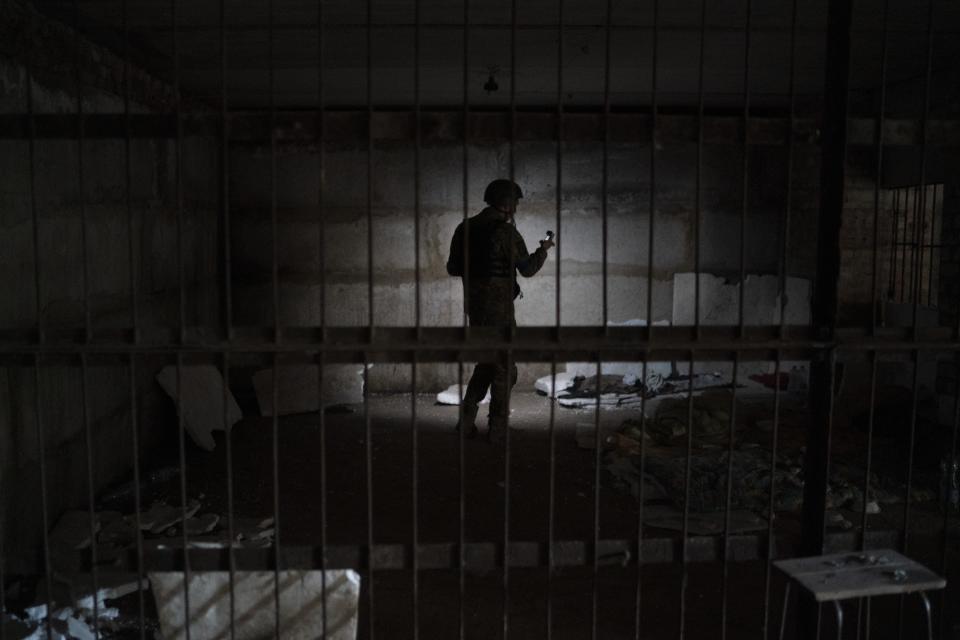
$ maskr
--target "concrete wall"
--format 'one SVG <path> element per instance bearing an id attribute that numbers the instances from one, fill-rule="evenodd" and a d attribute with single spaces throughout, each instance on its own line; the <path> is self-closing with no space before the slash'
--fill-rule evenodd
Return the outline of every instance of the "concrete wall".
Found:
<path id="1" fill-rule="evenodd" d="M 83 329 L 88 308 L 92 331 L 132 326 L 131 267 L 138 288 L 138 324 L 143 328 L 178 325 L 179 311 L 175 182 L 176 148 L 173 140 L 139 139 L 131 141 L 128 179 L 126 150 L 122 140 L 36 139 L 32 159 L 28 140 L 0 139 L 0 328 L 6 330 L 57 329 Z M 90 359 L 85 387 L 78 359 L 48 358 L 41 361 L 38 374 L 30 362 L 4 362 L 0 374 L 0 520 L 9 571 L 38 560 L 40 486 L 38 408 L 46 448 L 48 513 L 54 520 L 64 508 L 86 507 L 89 492 L 86 411 L 95 491 L 129 473 L 133 460 L 130 377 L 126 361 Z M 83 110 L 87 113 L 123 113 L 123 64 L 107 51 L 80 40 L 65 26 L 42 18 L 20 2 L 8 2 L 0 14 L 0 114 L 26 114 L 28 81 L 35 113 L 72 113 L 77 108 L 74 56 L 78 54 L 83 76 Z M 187 323 L 214 325 L 217 318 L 217 147 L 208 140 L 184 140 L 182 242 Z M 162 362 L 147 357 L 138 359 L 133 386 L 137 396 L 142 450 L 147 450 L 176 425 L 171 406 L 151 378 Z M 169 107 L 170 90 L 138 69 L 130 70 L 131 111 L 160 113 Z"/>
<path id="2" fill-rule="evenodd" d="M 277 235 L 280 320 L 285 326 L 319 325 L 323 316 L 329 325 L 365 325 L 370 321 L 367 255 L 367 156 L 365 148 L 328 146 L 324 155 L 325 172 L 321 181 L 317 149 L 280 146 L 276 155 Z M 556 199 L 556 142 L 522 141 L 515 146 L 516 177 L 525 193 L 516 219 L 531 251 L 547 229 L 559 232 L 560 244 L 537 276 L 521 282 L 525 297 L 516 304 L 519 325 L 554 325 L 556 319 L 557 259 L 560 255 L 560 322 L 566 326 L 603 323 L 603 239 L 602 192 L 603 148 L 600 142 L 567 143 L 563 155 L 563 191 L 558 222 Z M 608 159 L 607 241 L 609 322 L 636 319 L 671 320 L 674 273 L 695 270 L 695 209 L 696 145 L 665 146 L 656 153 L 656 209 L 653 246 L 653 310 L 647 312 L 650 190 L 650 148 L 642 144 L 610 144 Z M 415 323 L 414 149 L 408 144 L 378 145 L 373 154 L 373 322 L 377 325 L 411 325 Z M 230 159 L 234 324 L 273 325 L 270 154 L 265 147 L 234 144 Z M 453 230 L 463 217 L 463 147 L 454 143 L 424 147 L 420 165 L 420 250 L 421 322 L 426 325 L 457 326 L 463 323 L 461 283 L 446 274 L 445 265 Z M 701 270 L 732 278 L 739 275 L 742 157 L 738 145 L 704 147 L 699 245 Z M 750 146 L 745 260 L 747 273 L 777 273 L 787 172 L 785 147 Z M 798 144 L 795 153 L 788 272 L 810 278 L 815 270 L 815 230 L 818 147 Z M 473 215 L 483 207 L 482 192 L 489 180 L 509 174 L 509 146 L 473 145 L 468 149 L 468 214 Z M 376 390 L 408 389 L 406 368 L 375 367 L 370 376 Z M 420 379 L 427 390 L 447 385 L 457 377 L 451 367 L 425 367 Z M 325 294 L 321 300 L 321 260 L 325 260 Z M 320 189 L 323 193 L 323 225 L 317 205 Z"/>

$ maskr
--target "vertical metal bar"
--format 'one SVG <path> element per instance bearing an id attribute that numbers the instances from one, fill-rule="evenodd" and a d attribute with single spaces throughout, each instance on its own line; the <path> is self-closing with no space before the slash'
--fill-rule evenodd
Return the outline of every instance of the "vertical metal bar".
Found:
<path id="1" fill-rule="evenodd" d="M 608 243 L 609 239 L 608 220 L 609 163 L 610 121 L 611 47 L 612 0 L 607 0 L 606 5 L 604 29 L 605 33 L 604 38 L 603 113 L 602 128 L 603 126 L 601 192 L 602 242 L 602 324 L 606 333 L 609 322 L 609 293 L 608 289 L 609 251 Z"/>
<path id="2" fill-rule="evenodd" d="M 420 597 L 419 586 L 419 519 L 418 504 L 419 500 L 418 451 L 417 402 L 417 356 L 415 352 L 412 363 L 411 398 L 411 464 L 412 518 L 412 594 L 413 634 L 414 640 L 419 640 L 419 603 Z"/>
<path id="3" fill-rule="evenodd" d="M 176 354 L 176 361 L 175 365 L 176 373 L 176 395 L 178 422 L 178 461 L 180 469 L 180 480 L 181 520 L 185 525 L 187 518 L 187 488 L 185 444 L 185 425 L 183 413 L 183 383 L 182 378 L 183 352 L 179 349 Z M 185 638 L 191 640 L 191 626 L 190 591 L 189 584 L 191 577 L 191 573 L 188 535 L 186 526 L 182 526 L 181 539 L 183 552 L 184 568 L 184 580 L 183 585 L 184 605 L 183 619 Z"/>
<path id="4" fill-rule="evenodd" d="M 598 634 L 599 576 L 600 502 L 600 483 L 601 459 L 600 454 L 602 447 L 600 432 L 600 425 L 602 378 L 602 365 L 601 360 L 598 356 L 596 371 L 596 401 L 594 413 L 594 447 L 593 510 L 592 528 L 593 532 L 592 549 L 592 588 L 591 611 L 591 640 L 597 640 Z"/>
<path id="5" fill-rule="evenodd" d="M 746 0 L 746 17 L 744 35 L 744 72 L 743 105 L 742 174 L 742 198 L 740 216 L 740 256 L 739 261 L 740 275 L 740 284 L 738 292 L 738 311 L 739 336 L 743 336 L 746 319 L 745 314 L 746 266 L 746 222 L 749 205 L 749 179 L 750 105 L 750 66 L 752 11 L 752 0 Z"/>
<path id="6" fill-rule="evenodd" d="M 40 224 L 36 193 L 36 123 L 33 93 L 33 75 L 30 65 L 24 65 L 25 74 L 26 96 L 26 107 L 28 127 L 28 154 L 29 196 L 32 230 L 33 258 L 33 267 L 35 302 L 36 339 L 39 345 L 45 343 L 45 334 L 43 316 L 42 283 L 41 277 Z"/>
<path id="7" fill-rule="evenodd" d="M 851 0 L 831 0 L 829 8 L 827 43 L 827 64 L 824 97 L 824 112 L 821 151 L 820 208 L 818 216 L 817 269 L 812 310 L 814 331 L 822 338 L 832 339 L 836 321 L 838 279 L 840 263 L 839 236 L 844 194 L 850 48 Z M 810 394 L 811 420 L 808 433 L 802 526 L 802 551 L 809 555 L 819 555 L 823 550 L 826 500 L 832 415 L 834 352 L 830 350 L 817 356 L 811 364 Z"/>
<path id="8" fill-rule="evenodd" d="M 723 540 L 722 580 L 721 591 L 721 639 L 727 638 L 727 629 L 728 615 L 727 608 L 729 597 L 730 532 L 733 492 L 732 492 L 734 461 L 734 450 L 736 430 L 737 387 L 740 362 L 740 352 L 734 353 L 730 411 L 727 469 Z M 741 281 L 741 290 L 744 285 Z"/>
<path id="9" fill-rule="evenodd" d="M 142 500 L 140 482 L 140 451 L 138 417 L 137 388 L 136 379 L 136 356 L 132 352 L 129 356 L 129 383 L 132 447 L 132 458 L 134 482 L 134 523 L 136 527 L 136 545 L 137 559 L 139 635 L 142 640 L 146 639 L 145 618 L 145 600 L 144 589 L 142 584 L 145 577 L 144 564 L 143 540 L 141 524 L 141 518 Z"/>
<path id="10" fill-rule="evenodd" d="M 920 360 L 920 353 L 918 349 L 911 352 L 913 363 L 912 398 L 911 407 L 907 461 L 903 516 L 903 528 L 901 536 L 903 554 L 909 554 L 910 515 L 912 500 L 912 487 L 918 403 L 918 399 Z M 898 618 L 898 639 L 903 637 L 904 616 L 903 614 L 905 599 L 902 594 L 899 599 Z M 916 322 L 916 314 L 913 321 Z"/>
<path id="11" fill-rule="evenodd" d="M 88 390 L 89 385 L 88 356 L 86 352 L 82 352 L 80 356 L 82 417 L 85 442 L 88 502 L 89 512 L 89 530 L 91 542 L 91 573 L 93 594 L 98 592 L 98 570 L 97 535 L 95 504 L 95 465 L 93 436 L 90 416 Z M 93 614 L 94 634 L 95 638 L 99 638 L 100 634 L 98 597 L 93 599 Z"/>
<path id="12" fill-rule="evenodd" d="M 221 157 L 220 161 L 221 175 L 220 179 L 221 203 L 223 218 L 223 268 L 224 297 L 223 304 L 225 333 L 227 341 L 233 341 L 232 307 L 232 278 L 230 188 L 230 152 L 229 139 L 230 135 L 228 109 L 228 80 L 226 10 L 226 0 L 219 0 L 219 57 L 220 91 Z"/>
<path id="13" fill-rule="evenodd" d="M 470 22 L 469 18 L 470 0 L 463 0 L 463 18 L 464 22 L 463 35 L 463 110 L 462 114 L 463 126 L 463 138 L 462 161 L 463 168 L 462 181 L 463 213 L 463 261 L 463 276 L 462 280 L 464 305 L 463 314 L 464 338 L 468 339 L 470 335 L 470 327 L 468 319 L 468 314 L 470 295 L 470 227 L 467 223 L 469 215 L 469 156 L 470 122 L 469 95 L 469 42 Z M 461 400 L 463 395 L 461 388 Z"/>
<path id="14" fill-rule="evenodd" d="M 174 107 L 176 128 L 175 139 L 175 160 L 176 166 L 174 171 L 177 245 L 176 251 L 178 282 L 178 338 L 181 345 L 186 342 L 186 293 L 183 250 L 182 246 L 183 220 L 183 200 L 182 175 L 183 157 L 182 153 L 183 141 L 182 105 L 180 79 L 179 27 L 178 23 L 177 0 L 170 0 L 171 18 L 171 35 L 172 43 Z"/>
<path id="15" fill-rule="evenodd" d="M 182 102 L 181 97 L 178 5 L 177 0 L 170 0 L 171 24 L 171 48 L 173 68 L 174 115 L 176 127 L 174 155 L 175 159 L 174 182 L 174 192 L 176 216 L 176 244 L 178 311 L 178 341 L 181 348 L 186 343 L 186 292 L 183 247 L 183 197 L 182 178 L 183 156 L 182 152 L 183 144 Z M 187 478 L 185 446 L 185 427 L 182 404 L 183 400 L 182 370 L 183 366 L 183 351 L 178 349 L 176 355 L 176 383 L 178 410 L 178 447 L 180 474 L 181 519 L 185 523 L 187 519 Z M 186 640 L 191 638 L 191 620 L 189 584 L 191 575 L 188 534 L 185 525 L 182 529 L 182 542 L 184 562 L 184 628 Z"/>
<path id="16" fill-rule="evenodd" d="M 274 31 L 275 11 L 275 0 L 268 0 L 268 54 L 267 58 L 268 84 L 269 151 L 270 218 L 271 232 L 271 288 L 273 311 L 274 340 L 278 343 L 282 340 L 281 317 L 280 305 L 281 301 L 278 261 L 277 188 L 276 135 L 275 59 L 275 35 Z"/>
<path id="17" fill-rule="evenodd" d="M 779 431 L 779 421 L 781 397 L 780 377 L 781 373 L 781 352 L 777 350 L 774 372 L 774 397 L 772 437 L 770 463 L 770 489 L 767 516 L 768 520 L 764 588 L 763 638 L 769 637 L 770 610 L 770 600 L 772 576 L 772 564 L 775 553 L 775 529 L 774 525 L 776 501 L 776 482 L 777 454 Z"/>
<path id="18" fill-rule="evenodd" d="M 373 163 L 374 141 L 374 112 L 372 90 L 372 33 L 373 29 L 372 12 L 373 0 L 367 0 L 366 7 L 366 39 L 365 43 L 366 59 L 366 107 L 367 111 L 366 188 L 365 198 L 366 202 L 367 224 L 368 316 L 368 337 L 372 341 L 374 333 L 375 318 L 374 293 L 374 239 L 372 206 L 373 208 Z"/>
<path id="19" fill-rule="evenodd" d="M 635 638 L 639 640 L 642 636 L 642 605 L 643 529 L 644 507 L 644 484 L 643 480 L 645 472 L 645 449 L 644 445 L 645 433 L 646 395 L 642 393 L 640 405 L 641 422 L 639 444 L 639 476 L 641 480 L 639 484 L 637 497 L 638 503 L 636 549 L 637 579 L 635 587 L 634 607 L 635 611 L 634 624 Z M 644 386 L 646 383 L 649 352 L 644 354 L 641 373 Z"/>
<path id="20" fill-rule="evenodd" d="M 121 26 L 123 45 L 123 102 L 124 124 L 124 203 L 127 216 L 129 271 L 130 318 L 134 344 L 139 340 L 139 327 L 138 270 L 136 266 L 137 247 L 135 222 L 132 201 L 132 187 L 131 120 L 130 66 L 128 14 L 129 4 L 128 0 L 121 0 Z"/>
<path id="21" fill-rule="evenodd" d="M 414 133 L 415 137 L 414 156 L 414 231 L 415 287 L 414 291 L 415 311 L 415 322 L 418 341 L 421 335 L 420 329 L 421 321 L 421 262 L 420 239 L 421 226 L 420 195 L 421 171 L 421 106 L 420 85 L 421 81 L 420 58 L 421 21 L 420 0 L 414 0 L 415 25 L 414 40 L 414 116 L 415 122 Z"/>
<path id="22" fill-rule="evenodd" d="M 886 116 L 886 79 L 888 60 L 888 24 L 889 0 L 883 0 L 880 82 L 879 109 L 876 131 L 877 141 L 874 194 L 872 272 L 871 305 L 872 330 L 875 334 L 878 325 L 879 315 L 878 305 L 879 301 L 880 271 L 879 265 L 880 227 L 880 204 L 881 184 L 883 180 L 883 167 L 885 132 L 884 124 Z"/>
<path id="23" fill-rule="evenodd" d="M 692 471 L 693 425 L 694 397 L 693 393 L 694 369 L 694 351 L 689 351 L 689 370 L 687 396 L 687 426 L 684 477 L 684 495 L 681 534 L 681 579 L 679 597 L 679 626 L 678 639 L 684 640 L 686 631 L 686 599 L 689 582 L 689 536 L 690 492 Z M 640 640 L 639 626 L 637 627 L 636 640 Z M 703 2 L 701 10 L 705 10 L 705 2 Z"/>
<path id="24" fill-rule="evenodd" d="M 923 225 L 927 195 L 927 149 L 928 125 L 930 106 L 930 96 L 932 81 L 934 30 L 934 13 L 936 2 L 929 0 L 927 13 L 926 54 L 921 127 L 919 183 L 920 197 L 920 213 L 919 236 L 924 238 Z M 922 248 L 918 247 L 919 253 L 919 267 L 915 275 L 917 293 L 914 301 L 913 318 L 913 326 L 916 330 L 918 320 L 923 261 Z"/>
<path id="25" fill-rule="evenodd" d="M 936 233 L 936 215 L 938 186 L 935 184 L 933 185 L 930 214 L 930 241 L 928 247 L 929 258 L 928 271 L 927 298 L 927 306 L 933 306 L 934 280 L 934 265 L 935 255 L 939 255 L 939 239 Z"/>
<path id="26" fill-rule="evenodd" d="M 421 336 L 421 283 L 420 226 L 421 140 L 420 53 L 421 25 L 420 0 L 414 0 L 414 108 L 415 130 L 414 165 L 414 222 L 415 286 L 415 322 L 418 344 Z M 417 352 L 413 354 L 411 390 L 411 450 L 412 530 L 413 547 L 412 558 L 412 577 L 413 639 L 418 640 L 420 636 L 419 615 L 420 593 L 419 570 L 419 478 L 417 410 Z M 462 394 L 458 405 L 462 405 Z"/>
<path id="27" fill-rule="evenodd" d="M 954 412 L 949 454 L 945 461 L 946 465 L 946 471 L 952 485 L 954 470 L 951 463 L 958 458 L 958 436 L 960 436 L 960 379 L 957 379 L 957 370 L 955 365 L 954 372 Z M 940 561 L 941 575 L 947 575 L 949 555 L 949 530 L 951 515 L 951 508 L 947 499 L 947 504 L 943 504 L 943 496 L 941 502 L 943 510 L 943 533 L 941 542 Z M 938 624 L 940 637 L 946 637 L 945 628 L 945 612 L 949 610 L 946 589 L 940 593 L 940 606 L 938 618 Z"/>
<path id="28" fill-rule="evenodd" d="M 509 627 L 510 601 L 509 597 L 510 575 L 509 563 L 510 557 L 509 552 L 510 530 L 510 483 L 511 479 L 510 466 L 511 459 L 510 455 L 509 396 L 508 391 L 506 406 L 507 417 L 504 436 L 504 450 L 505 454 L 504 467 L 504 506 L 503 529 L 503 569 L 502 592 L 502 638 L 507 640 L 509 636 Z M 506 366 L 508 379 L 513 365 L 512 350 L 507 349 L 506 354 Z"/>
<path id="29" fill-rule="evenodd" d="M 695 202 L 693 226 L 694 250 L 694 330 L 696 339 L 700 339 L 700 230 L 703 207 L 702 187 L 703 161 L 703 124 L 705 104 L 704 89 L 705 51 L 707 8 L 707 0 L 701 0 L 700 5 L 699 51 L 698 64 L 697 97 L 697 137 L 695 179 Z M 684 577 L 681 583 L 681 600 L 685 597 L 686 579 L 686 566 L 684 565 Z M 689 373 L 693 377 L 694 369 L 692 359 Z M 683 624 L 681 620 L 681 639 L 683 632 Z"/>
<path id="30" fill-rule="evenodd" d="M 655 226 L 654 222 L 656 201 L 656 155 L 658 92 L 657 88 L 658 74 L 659 4 L 659 0 L 653 0 L 653 29 L 651 43 L 652 50 L 651 89 L 650 161 L 649 174 L 650 183 L 649 188 L 648 247 L 646 312 L 648 336 L 652 337 L 654 317 L 653 312 L 654 237 Z"/>
<path id="31" fill-rule="evenodd" d="M 900 189 L 893 189 L 892 217 L 892 242 L 890 254 L 887 301 L 893 302 L 895 298 L 897 285 L 896 273 L 897 261 L 899 250 L 898 241 L 899 243 L 900 197 Z"/>
<path id="32" fill-rule="evenodd" d="M 919 213 L 921 205 L 921 191 L 918 185 L 911 189 L 913 196 L 913 206 L 911 212 L 911 226 L 910 254 L 909 271 L 909 287 L 906 302 L 914 304 L 917 298 L 916 293 L 915 286 L 917 282 L 916 278 L 919 237 Z"/>
<path id="33" fill-rule="evenodd" d="M 233 479 L 232 425 L 229 420 L 230 380 L 230 351 L 224 351 L 222 355 L 223 359 L 223 386 L 222 405 L 223 413 L 222 417 L 225 436 L 227 513 L 228 555 L 229 610 L 230 614 L 229 637 L 233 640 L 236 636 L 236 598 L 235 594 L 236 572 L 236 561 L 234 552 L 235 538 L 235 528 L 234 511 L 235 501 Z"/>
<path id="34" fill-rule="evenodd" d="M 326 235 L 326 227 L 324 201 L 325 173 L 325 138 L 326 128 L 325 117 L 324 66 L 325 26 L 324 2 L 317 2 L 317 21 L 318 25 L 317 42 L 317 115 L 318 121 L 317 125 L 318 139 L 317 143 L 318 177 L 317 185 L 318 219 L 319 298 L 320 308 L 319 318 L 321 329 L 321 341 L 326 342 L 327 310 L 326 297 L 326 253 L 325 249 Z M 323 420 L 322 388 L 321 386 L 320 406 L 321 424 Z M 320 367 L 322 373 L 322 359 Z"/>
<path id="35" fill-rule="evenodd" d="M 49 522 L 48 487 L 46 477 L 46 439 L 43 418 L 43 404 L 41 394 L 40 355 L 34 352 L 34 381 L 36 393 L 35 404 L 35 422 L 38 445 L 42 539 L 44 574 L 48 585 L 52 585 L 52 570 L 49 537 Z M 5 603 L 3 593 L 5 578 L 3 574 L 3 563 L 5 557 L 3 551 L 3 532 L 0 530 L 0 611 Z M 52 594 L 52 588 L 46 588 L 44 596 L 48 614 L 53 611 Z M 52 640 L 52 629 L 48 618 L 44 624 L 46 640 Z M 142 606 L 141 608 L 141 630 L 143 629 Z M 139 509 L 136 517 L 139 519 Z"/>
<path id="36" fill-rule="evenodd" d="M 227 53 L 226 0 L 218 0 L 218 23 L 220 90 L 220 171 L 220 193 L 223 222 L 222 230 L 223 236 L 223 319 L 225 336 L 229 344 L 233 339 L 231 230 L 230 199 L 230 162 L 228 100 L 228 72 Z M 223 354 L 223 380 L 222 415 L 225 438 L 227 512 L 229 608 L 230 617 L 229 628 L 229 640 L 234 640 L 236 636 L 236 560 L 234 550 L 235 541 L 232 428 L 229 418 L 230 382 L 230 352 L 225 350 Z"/>
<path id="37" fill-rule="evenodd" d="M 322 638 L 328 638 L 328 599 L 327 566 L 328 525 L 327 521 L 328 503 L 327 476 L 327 427 L 325 417 L 324 394 L 324 372 L 325 352 L 321 350 L 317 353 L 318 367 L 318 399 L 319 413 L 320 455 L 320 507 L 321 529 L 320 533 L 322 574 L 321 578 L 322 594 Z"/>
<path id="38" fill-rule="evenodd" d="M 505 406 L 506 418 L 504 428 L 504 490 L 503 557 L 503 639 L 509 639 L 510 605 L 510 558 L 509 553 L 511 502 L 511 435 L 510 420 L 511 404 L 513 356 L 511 350 L 506 351 L 506 361 L 507 387 L 505 395 Z M 510 99 L 509 180 L 516 181 L 516 130 L 517 36 L 517 0 L 511 0 L 510 58 Z M 516 278 L 516 258 L 511 246 L 509 272 L 512 278 Z M 515 335 L 515 321 L 508 328 L 508 341 L 512 342 Z"/>
<path id="39" fill-rule="evenodd" d="M 466 544 L 465 521 L 466 510 L 465 493 L 465 451 L 464 447 L 465 429 L 459 429 L 458 434 L 458 610 L 457 615 L 459 640 L 465 640 L 465 611 L 466 563 L 465 548 Z M 463 406 L 464 386 L 463 381 L 464 375 L 462 353 L 458 355 L 458 390 L 461 401 L 458 405 L 459 422 L 463 425 Z"/>
<path id="40" fill-rule="evenodd" d="M 274 351 L 272 361 L 273 370 L 272 381 L 272 461 L 272 465 L 274 536 L 273 545 L 274 577 L 274 630 L 275 638 L 279 640 L 281 633 L 281 609 L 280 586 L 281 554 L 280 487 L 279 472 L 279 389 L 280 363 L 278 353 Z"/>
<path id="41" fill-rule="evenodd" d="M 556 168 L 555 224 L 557 237 L 555 263 L 555 312 L 556 338 L 559 342 L 562 322 L 561 289 L 561 244 L 560 239 L 562 234 L 563 168 L 564 122 L 564 88 L 563 76 L 564 68 L 564 0 L 557 0 L 558 9 L 557 66 L 557 94 L 556 98 L 557 138 L 555 162 Z"/>
<path id="42" fill-rule="evenodd" d="M 372 466 L 373 460 L 373 453 L 371 423 L 369 405 L 369 353 L 364 350 L 363 371 L 363 407 L 365 456 L 364 460 L 366 483 L 367 536 L 368 600 L 368 609 L 369 639 L 373 640 L 375 636 L 374 623 L 374 580 L 373 551 L 374 547 L 373 482 Z"/>
<path id="43" fill-rule="evenodd" d="M 547 580 L 545 634 L 547 640 L 553 640 L 553 602 L 552 598 L 555 554 L 554 544 L 555 532 L 556 498 L 556 427 L 555 423 L 556 403 L 556 381 L 557 359 L 555 352 L 551 361 L 551 382 L 550 415 L 548 431 L 548 439 L 549 471 L 547 543 Z"/>
<path id="44" fill-rule="evenodd" d="M 89 290 L 88 222 L 85 195 L 84 153 L 85 149 L 85 123 L 83 101 L 83 74 L 81 61 L 84 57 L 81 49 L 79 0 L 73 0 L 73 18 L 75 66 L 77 131 L 78 135 L 76 148 L 77 154 L 77 205 L 79 210 L 81 231 L 81 266 L 83 309 L 83 321 L 85 340 L 89 343 L 92 339 L 92 332 Z"/>
<path id="45" fill-rule="evenodd" d="M 863 507 L 861 515 L 861 532 L 860 549 L 866 551 L 866 545 L 868 518 L 868 507 L 870 500 L 870 478 L 872 471 L 872 453 L 876 403 L 876 385 L 878 366 L 878 354 L 873 350 L 870 354 L 871 360 L 871 367 L 869 401 L 868 424 L 863 492 Z M 866 615 L 867 638 L 869 636 L 869 606 L 864 607 L 865 602 L 869 605 L 869 598 L 865 599 L 860 598 L 857 604 L 858 610 L 857 614 L 858 638 L 862 615 Z"/>
<path id="46" fill-rule="evenodd" d="M 789 108 L 786 153 L 785 199 L 781 228 L 780 257 L 778 261 L 779 293 L 779 335 L 783 338 L 787 319 L 789 253 L 792 213 L 794 152 L 794 139 L 796 92 L 796 45 L 798 0 L 793 0 L 791 10 L 790 43 L 790 56 L 788 77 L 789 89 Z M 771 450 L 770 494 L 768 509 L 767 551 L 765 568 L 763 638 L 769 637 L 771 610 L 772 562 L 775 555 L 775 515 L 776 467 L 779 432 L 780 397 L 780 381 L 782 361 L 782 353 L 777 351 L 774 375 L 774 404 L 773 427 Z"/>

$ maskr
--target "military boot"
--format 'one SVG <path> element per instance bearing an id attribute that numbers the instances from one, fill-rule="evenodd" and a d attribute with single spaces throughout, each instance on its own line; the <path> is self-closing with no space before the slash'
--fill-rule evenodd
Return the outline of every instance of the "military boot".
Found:
<path id="1" fill-rule="evenodd" d="M 474 438 L 478 433 L 478 429 L 475 422 L 479 407 L 476 405 L 463 404 L 461 417 L 455 428 L 457 432 L 463 430 L 465 438 Z"/>
<path id="2" fill-rule="evenodd" d="M 491 417 L 488 423 L 489 427 L 486 434 L 486 438 L 487 442 L 498 446 L 504 443 L 508 426 L 507 418 Z"/>

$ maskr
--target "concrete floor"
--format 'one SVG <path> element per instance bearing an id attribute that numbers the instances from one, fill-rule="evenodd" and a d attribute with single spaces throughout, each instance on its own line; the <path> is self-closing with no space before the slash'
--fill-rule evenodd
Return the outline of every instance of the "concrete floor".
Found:
<path id="1" fill-rule="evenodd" d="M 552 638 L 590 637 L 594 618 L 601 638 L 634 638 L 639 584 L 642 637 L 677 637 L 681 616 L 680 595 L 684 569 L 676 564 L 645 565 L 639 582 L 636 570 L 604 566 L 596 577 L 590 567 L 558 570 L 551 578 L 543 569 L 511 569 L 506 590 L 502 570 L 464 575 L 463 621 L 466 638 L 502 638 L 505 593 L 509 593 L 508 636 L 518 638 L 545 638 L 549 601 Z M 765 594 L 766 567 L 762 561 L 730 563 L 697 563 L 687 566 L 685 637 L 719 638 L 725 626 L 729 638 L 761 638 L 766 614 L 778 621 L 782 584 L 773 578 L 768 609 Z M 413 490 L 410 394 L 371 396 L 368 406 L 372 449 L 374 539 L 378 542 L 410 542 L 413 538 Z M 421 542 L 455 541 L 459 538 L 459 438 L 453 430 L 459 409 L 435 404 L 433 395 L 417 395 L 417 533 Z M 512 403 L 509 480 L 509 536 L 512 541 L 548 539 L 551 401 L 534 393 L 514 393 Z M 322 446 L 318 415 L 296 415 L 278 419 L 279 532 L 282 545 L 317 544 L 323 522 L 320 515 Z M 360 405 L 352 413 L 326 414 L 327 535 L 330 543 L 365 543 L 367 534 L 364 411 Z M 556 408 L 554 414 L 555 484 L 554 539 L 592 539 L 594 534 L 595 452 L 576 447 L 576 423 L 594 423 L 596 411 Z M 481 440 L 464 441 L 465 534 L 468 541 L 503 541 L 505 530 L 504 449 Z M 274 513 L 273 419 L 248 417 L 233 429 L 235 515 L 263 517 Z M 424 571 L 418 576 L 419 638 L 458 637 L 460 614 L 460 574 L 456 571 Z M 414 638 L 413 575 L 408 571 L 385 571 L 374 574 L 374 638 Z M 189 449 L 188 480 L 190 494 L 204 493 L 205 508 L 226 510 L 226 452 L 222 436 L 214 453 Z M 599 493 L 599 538 L 636 538 L 639 512 L 637 501 L 602 478 Z M 895 608 L 874 608 L 874 638 L 896 627 Z M 601 428 L 617 427 L 626 419 L 639 417 L 639 410 L 602 410 Z M 794 537 L 799 529 L 796 516 L 785 515 L 776 520 L 777 537 Z M 363 581 L 361 637 L 369 637 L 369 579 Z M 908 626 L 919 620 L 919 606 L 909 600 L 904 614 Z M 644 527 L 643 537 L 677 538 L 676 532 Z M 784 431 L 784 443 L 803 435 Z"/>

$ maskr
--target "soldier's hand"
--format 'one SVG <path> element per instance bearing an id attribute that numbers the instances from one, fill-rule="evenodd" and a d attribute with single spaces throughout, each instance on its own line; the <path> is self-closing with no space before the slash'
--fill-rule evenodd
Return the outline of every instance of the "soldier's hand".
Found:
<path id="1" fill-rule="evenodd" d="M 546 251 L 555 246 L 555 241 L 556 237 L 554 236 L 549 239 L 543 240 L 540 241 L 540 247 Z"/>

